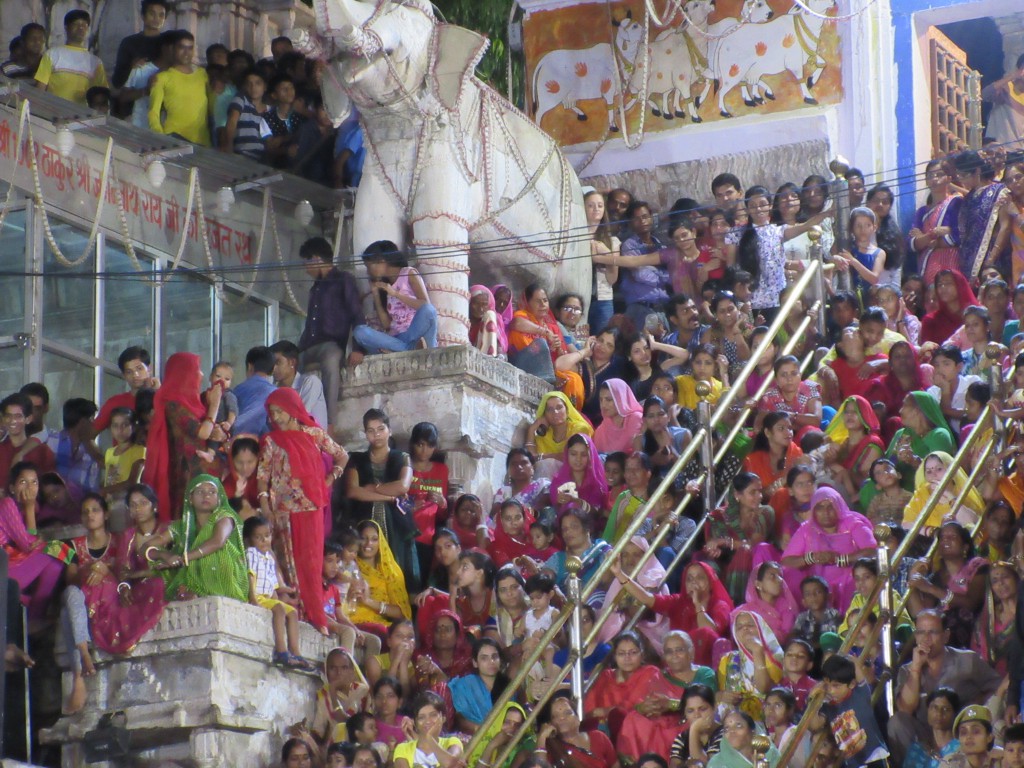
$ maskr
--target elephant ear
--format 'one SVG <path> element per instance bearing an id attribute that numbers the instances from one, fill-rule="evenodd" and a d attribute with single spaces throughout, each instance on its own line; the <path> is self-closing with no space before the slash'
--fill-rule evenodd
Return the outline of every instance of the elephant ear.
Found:
<path id="1" fill-rule="evenodd" d="M 439 23 L 435 43 L 437 52 L 432 75 L 434 82 L 434 92 L 448 110 L 454 110 L 461 94 L 468 80 L 474 77 L 475 68 L 485 53 L 489 45 L 489 40 L 484 36 L 462 27 Z"/>

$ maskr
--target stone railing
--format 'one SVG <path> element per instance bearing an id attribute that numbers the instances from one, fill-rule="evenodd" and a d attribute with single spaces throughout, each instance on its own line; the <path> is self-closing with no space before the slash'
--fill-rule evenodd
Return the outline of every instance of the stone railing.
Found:
<path id="1" fill-rule="evenodd" d="M 323 685 L 319 674 L 302 673 L 272 666 L 273 638 L 269 611 L 228 598 L 205 598 L 168 604 L 158 625 L 145 635 L 129 655 L 115 657 L 97 651 L 97 676 L 89 680 L 89 706 L 78 715 L 62 717 L 53 727 L 40 732 L 40 742 L 63 745 L 63 767 L 74 768 L 85 765 L 83 739 L 105 713 L 124 712 L 132 756 L 148 762 L 171 760 L 208 768 L 264 768 L 275 763 L 288 726 L 314 715 L 317 690 Z M 321 663 L 334 644 L 307 624 L 300 624 L 300 651 L 308 659 Z M 65 673 L 65 688 L 70 682 L 70 675 Z"/>

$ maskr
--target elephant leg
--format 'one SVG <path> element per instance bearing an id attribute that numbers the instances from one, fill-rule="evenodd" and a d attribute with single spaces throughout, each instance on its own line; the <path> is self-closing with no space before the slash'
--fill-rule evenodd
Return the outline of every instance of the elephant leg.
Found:
<path id="1" fill-rule="evenodd" d="M 413 243 L 419 256 L 418 267 L 422 275 L 431 301 L 437 311 L 437 337 L 439 346 L 448 346 L 468 343 L 469 274 L 468 259 L 470 247 L 467 224 L 442 215 L 421 218 L 413 222 Z"/>

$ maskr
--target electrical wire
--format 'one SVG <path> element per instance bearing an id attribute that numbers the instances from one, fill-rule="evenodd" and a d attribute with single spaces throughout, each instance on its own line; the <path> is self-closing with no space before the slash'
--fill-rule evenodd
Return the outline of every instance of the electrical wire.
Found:
<path id="1" fill-rule="evenodd" d="M 8 270 L 0 270 L 0 277 L 60 279 L 65 280 L 99 280 L 132 282 L 152 277 L 151 271 L 156 271 L 166 278 L 187 280 L 196 278 L 229 279 L 234 275 L 246 275 L 248 279 L 239 282 L 248 285 L 277 284 L 281 281 L 277 274 L 303 270 L 305 262 L 300 260 L 255 265 L 243 264 L 183 268 L 178 270 L 118 271 L 67 271 L 59 270 L 39 272 Z M 542 249 L 587 242 L 591 239 L 588 224 L 573 228 L 519 236 L 514 240 L 504 236 L 472 243 L 472 257 L 477 260 L 492 254 L 499 254 L 527 247 Z M 893 197 L 917 193 L 926 189 L 924 169 L 932 160 L 865 175 L 866 196 L 879 187 L 888 187 Z M 420 259 L 441 259 L 464 256 L 464 250 L 440 248 L 419 255 Z M 551 261 L 536 258 L 517 261 L 511 267 L 551 266 Z M 1019 142 L 986 145 L 985 152 L 995 148 L 1020 150 L 1024 160 L 1024 149 Z M 336 265 L 342 268 L 354 266 L 362 261 L 358 254 L 336 260 Z M 718 203 L 710 203 L 686 210 L 689 215 L 719 208 Z M 291 281 L 311 285 L 315 278 L 290 276 Z M 588 252 L 563 257 L 562 261 L 591 258 Z M 429 270 L 428 275 L 442 275 L 462 270 L 443 269 Z M 673 212 L 666 211 L 658 215 L 659 223 L 665 223 L 673 217 Z M 629 219 L 609 224 L 615 228 L 628 223 Z M 827 180 L 816 185 L 828 190 L 831 183 Z M 811 184 L 802 188 L 810 189 L 816 186 Z M 8 220 L 4 228 L 12 226 Z"/>

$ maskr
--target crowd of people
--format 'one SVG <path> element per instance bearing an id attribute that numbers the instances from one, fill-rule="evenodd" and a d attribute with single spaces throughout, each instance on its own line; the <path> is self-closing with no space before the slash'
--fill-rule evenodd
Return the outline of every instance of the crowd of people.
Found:
<path id="1" fill-rule="evenodd" d="M 88 708 L 96 651 L 128 655 L 171 602 L 218 595 L 266 610 L 275 645 L 269 662 L 302 674 L 324 674 L 324 686 L 296 718 L 281 756 L 287 766 L 491 768 L 513 742 L 502 768 L 751 767 L 756 735 L 768 735 L 768 765 L 790 750 L 789 766 L 1024 766 L 1018 596 L 1024 565 L 1024 474 L 1019 470 L 1024 412 L 1024 154 L 992 145 L 931 162 L 924 171 L 929 195 L 909 226 L 899 226 L 892 189 L 850 169 L 842 202 L 822 175 L 770 190 L 723 173 L 712 181 L 709 205 L 684 197 L 664 212 L 622 190 L 584 189 L 593 264 L 592 295 L 549 295 L 548 285 L 470 286 L 469 339 L 477 349 L 546 380 L 551 386 L 507 461 L 503 486 L 453 494 L 442 446 L 457 439 L 422 421 L 399 446 L 387 412 L 362 413 L 366 449 L 350 451 L 333 439 L 344 413 L 341 370 L 375 354 L 437 346 L 437 312 L 412 255 L 386 240 L 367 247 L 365 284 L 333 265 L 333 245 L 314 237 L 299 249 L 312 284 L 303 336 L 249 350 L 244 361 L 218 361 L 206 375 L 197 356 L 177 351 L 159 366 L 142 346 L 127 347 L 117 360 L 127 388 L 101 405 L 81 396 L 60 403 L 61 429 L 48 427 L 49 392 L 35 381 L 2 399 L 0 534 L 10 559 L 9 593 L 25 606 L 31 637 L 60 628 L 71 664 L 64 713 Z M 339 142 L 323 132 L 318 68 L 277 38 L 271 62 L 211 45 L 198 69 L 191 34 L 162 31 L 168 3 L 143 1 L 144 31 L 123 40 L 107 101 L 143 126 L 289 167 L 307 154 L 299 134 L 314 133 L 318 173 L 337 168 Z M 42 27 L 27 25 L 3 70 L 72 100 L 94 102 L 107 77 L 85 48 L 89 15 L 73 10 L 65 19 L 68 45 L 46 51 Z M 566 599 L 569 556 L 582 560 L 584 636 L 602 626 L 580 653 L 587 682 L 581 717 L 567 685 L 542 706 L 536 729 L 521 726 L 569 657 L 568 636 L 546 637 Z M 899 668 L 885 669 L 878 633 L 878 549 L 902 544 L 927 507 L 930 512 L 890 581 L 906 606 L 894 619 Z M 699 457 L 671 474 L 698 427 L 699 391 L 714 405 L 739 386 L 713 437 L 725 457 L 712 468 L 717 498 L 706 500 Z M 1005 445 L 979 468 L 980 450 L 954 468 L 953 457 L 988 407 L 1006 424 Z M 337 640 L 327 659 L 303 659 L 297 642 L 300 621 Z M 793 287 L 821 250 L 826 277 L 792 298 Z M 815 690 L 826 702 L 799 739 L 795 727 Z M 520 672 L 526 680 L 493 721 L 487 715 Z M 874 685 L 891 676 L 894 711 L 872 695 Z M 7 647 L 8 666 L 32 665 L 31 648 Z M 753 359 L 789 298 L 782 333 Z M 667 493 L 649 505 L 653 489 L 671 475 Z M 73 524 L 78 536 L 53 536 Z"/>
<path id="2" fill-rule="evenodd" d="M 141 0 L 142 31 L 125 37 L 119 45 L 115 66 L 109 77 L 100 58 L 89 50 L 90 13 L 76 8 L 63 17 L 65 44 L 47 48 L 46 28 L 35 22 L 26 24 L 9 44 L 9 58 L 0 67 L 4 76 L 29 82 L 51 94 L 126 121 L 135 126 L 255 160 L 332 187 L 358 187 L 365 155 L 357 113 L 335 128 L 325 108 L 320 86 L 326 64 L 294 50 L 290 39 L 281 35 L 271 42 L 271 57 L 257 60 L 250 52 L 215 43 L 206 47 L 203 66 L 198 65 L 195 37 L 186 30 L 164 30 L 171 5 L 169 0 Z"/>

